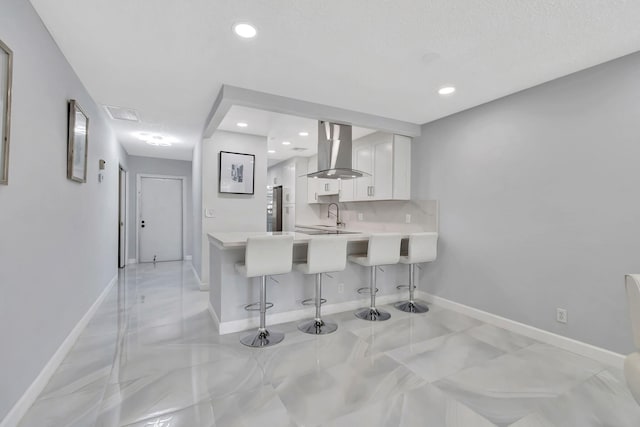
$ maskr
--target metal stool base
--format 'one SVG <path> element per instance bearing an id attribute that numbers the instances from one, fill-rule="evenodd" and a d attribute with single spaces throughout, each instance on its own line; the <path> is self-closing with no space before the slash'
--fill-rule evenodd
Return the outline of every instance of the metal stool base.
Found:
<path id="1" fill-rule="evenodd" d="M 239 341 L 246 346 L 251 347 L 257 348 L 264 347 L 268 347 L 280 343 L 284 338 L 284 333 L 277 331 L 271 331 L 264 329 L 265 330 L 258 329 L 258 331 L 246 336 Z"/>
<path id="2" fill-rule="evenodd" d="M 370 321 L 384 321 L 388 320 L 391 316 L 389 312 L 375 308 L 365 308 L 356 312 L 355 315 L 357 318 Z"/>
<path id="3" fill-rule="evenodd" d="M 330 322 L 326 322 L 321 319 L 312 319 L 310 320 L 304 321 L 298 324 L 298 328 L 301 332 L 309 334 L 320 335 L 328 334 L 332 333 L 336 331 L 338 327 L 336 323 Z"/>
<path id="4" fill-rule="evenodd" d="M 395 308 L 401 311 L 411 313 L 424 313 L 429 311 L 428 305 L 414 301 L 404 301 L 394 304 Z"/>

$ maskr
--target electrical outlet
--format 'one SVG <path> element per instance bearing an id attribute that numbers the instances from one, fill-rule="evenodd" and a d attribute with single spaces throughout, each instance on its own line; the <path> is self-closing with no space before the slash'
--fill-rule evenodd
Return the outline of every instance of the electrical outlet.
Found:
<path id="1" fill-rule="evenodd" d="M 339 283 L 338 286 L 338 293 L 344 293 L 344 283 Z"/>
<path id="2" fill-rule="evenodd" d="M 567 323 L 568 321 L 568 313 L 566 309 L 561 308 L 557 308 L 557 312 L 556 317 L 557 322 L 562 323 Z"/>
<path id="3" fill-rule="evenodd" d="M 410 214 L 406 214 L 405 217 L 405 223 L 409 224 L 410 222 L 411 224 L 411 216 Z"/>
<path id="4" fill-rule="evenodd" d="M 363 213 L 358 212 L 357 217 L 358 217 L 358 221 L 363 221 Z"/>

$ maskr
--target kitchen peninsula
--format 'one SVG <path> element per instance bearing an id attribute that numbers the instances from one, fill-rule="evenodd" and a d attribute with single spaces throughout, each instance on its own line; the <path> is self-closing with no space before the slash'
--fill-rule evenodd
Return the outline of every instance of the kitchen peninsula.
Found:
<path id="1" fill-rule="evenodd" d="M 243 306 L 259 300 L 259 279 L 248 279 L 236 273 L 235 264 L 244 260 L 247 239 L 252 236 L 285 234 L 294 236 L 293 262 L 303 262 L 306 256 L 307 244 L 314 236 L 314 231 L 308 230 L 309 234 L 301 232 L 219 232 L 208 234 L 210 263 L 210 310 L 221 334 L 231 333 L 256 327 L 258 323 L 258 316 L 256 312 L 246 311 Z M 314 295 L 314 280 L 312 276 L 302 274 L 294 270 L 289 273 L 272 277 L 267 299 L 275 305 L 268 313 L 269 323 L 273 324 L 308 318 L 315 308 L 302 306 L 301 301 Z M 357 309 L 368 304 L 369 296 L 357 294 L 357 289 L 368 286 L 370 272 L 365 268 L 348 262 L 345 271 L 327 274 L 323 286 L 323 296 L 328 302 L 322 307 L 325 314 Z M 395 286 L 408 283 L 408 268 L 403 265 L 384 266 L 378 270 L 378 302 L 382 304 L 398 301 L 405 297 L 406 291 L 398 291 Z M 331 236 L 336 239 L 344 239 L 348 241 L 347 254 L 366 253 L 368 240 L 370 233 L 348 230 Z M 402 239 L 408 239 L 409 234 L 405 233 Z M 318 226 L 317 231 L 328 230 Z"/>

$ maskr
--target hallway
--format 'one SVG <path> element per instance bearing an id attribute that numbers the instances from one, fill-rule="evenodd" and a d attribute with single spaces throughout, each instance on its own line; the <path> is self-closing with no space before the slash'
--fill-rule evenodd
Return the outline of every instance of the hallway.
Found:
<path id="1" fill-rule="evenodd" d="M 121 272 L 118 282 L 20 426 L 24 427 L 65 426 L 127 426 L 146 427 L 355 425 L 452 426 L 594 426 L 599 425 L 640 426 L 640 410 L 625 387 L 621 373 L 591 360 L 515 334 L 436 306 L 424 315 L 410 315 L 393 310 L 390 322 L 366 323 L 347 312 L 332 316 L 340 326 L 335 334 L 317 337 L 300 333 L 292 323 L 277 326 L 287 334 L 284 343 L 267 349 L 250 349 L 238 343 L 242 333 L 219 336 L 207 311 L 208 293 L 201 292 L 188 262 L 131 265 Z"/>

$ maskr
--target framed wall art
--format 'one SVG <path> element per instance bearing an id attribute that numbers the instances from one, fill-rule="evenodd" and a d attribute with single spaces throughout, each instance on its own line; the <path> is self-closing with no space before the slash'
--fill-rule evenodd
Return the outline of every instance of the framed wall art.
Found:
<path id="1" fill-rule="evenodd" d="M 11 49 L 0 40 L 0 184 L 8 185 L 9 155 L 11 107 L 12 78 L 13 58 L 13 54 Z"/>
<path id="2" fill-rule="evenodd" d="M 242 194 L 254 195 L 255 167 L 255 155 L 222 151 L 221 150 L 219 160 L 219 193 Z"/>
<path id="3" fill-rule="evenodd" d="M 68 179 L 81 183 L 85 183 L 87 175 L 88 136 L 89 130 L 89 119 L 75 99 L 69 101 L 68 132 L 68 156 L 67 175 Z"/>

